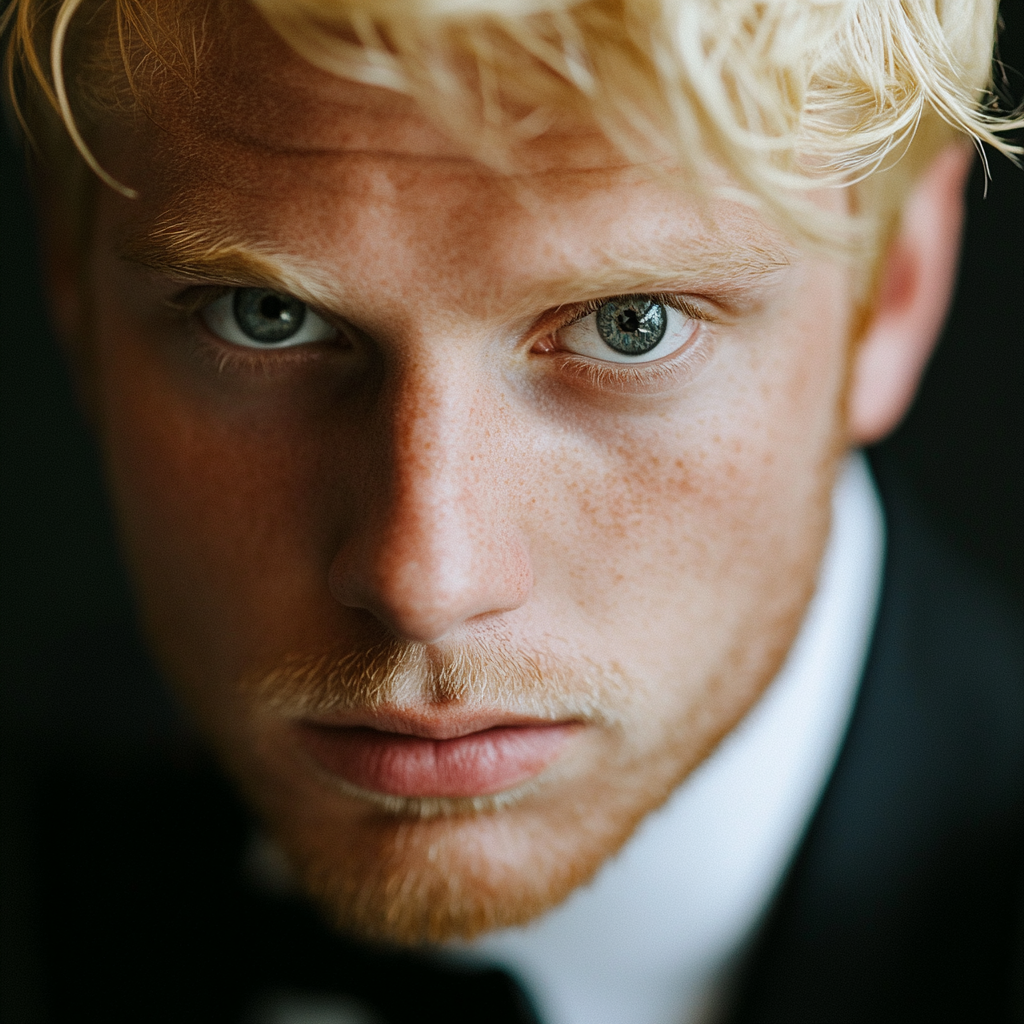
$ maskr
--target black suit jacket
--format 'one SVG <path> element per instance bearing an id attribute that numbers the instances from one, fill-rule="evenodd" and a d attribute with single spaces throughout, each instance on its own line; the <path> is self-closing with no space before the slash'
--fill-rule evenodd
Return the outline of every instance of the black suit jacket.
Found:
<path id="1" fill-rule="evenodd" d="M 980 584 L 969 567 L 941 547 L 925 528 L 898 482 L 881 477 L 888 533 L 883 594 L 861 690 L 843 749 L 820 805 L 773 910 L 754 948 L 732 1018 L 736 1022 L 989 1022 L 1024 1019 L 1022 989 L 1024 866 L 1024 664 L 1021 621 Z"/>
<path id="2" fill-rule="evenodd" d="M 973 573 L 932 538 L 898 489 L 884 487 L 889 535 L 884 592 L 865 677 L 839 762 L 771 912 L 749 950 L 727 1019 L 732 1022 L 990 1022 L 1021 1019 L 1022 781 L 1024 777 L 1024 660 L 1020 620 L 978 583 Z M 24 801 L 18 827 L 29 837 L 35 894 L 22 955 L 25 971 L 35 971 L 48 1022 L 257 1022 L 276 994 L 348 995 L 387 1022 L 532 1021 L 535 1014 L 519 987 L 501 971 L 457 971 L 414 955 L 371 949 L 332 934 L 303 902 L 252 886 L 242 865 L 252 822 L 206 760 L 185 744 L 163 743 L 134 754 L 52 754 Z M 98 657 L 110 659 L 117 644 L 92 641 Z M 129 659 L 106 670 L 124 676 L 138 670 Z M 76 652 L 54 672 L 74 677 Z"/>

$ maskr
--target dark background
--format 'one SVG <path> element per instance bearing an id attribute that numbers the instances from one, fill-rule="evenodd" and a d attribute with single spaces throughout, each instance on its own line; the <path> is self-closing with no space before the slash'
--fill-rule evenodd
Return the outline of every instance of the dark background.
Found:
<path id="1" fill-rule="evenodd" d="M 0 360 L 0 517 L 0 793 L 3 803 L 0 821 L 0 1019 L 25 1022 L 38 1019 L 39 993 L 30 897 L 35 866 L 19 824 L 36 767 L 59 752 L 118 758 L 142 749 L 180 744 L 185 731 L 139 650 L 125 648 L 123 637 L 131 631 L 131 601 L 112 532 L 96 452 L 77 413 L 67 374 L 48 328 L 21 155 L 7 136 L 0 139 Z M 872 458 L 903 477 L 922 501 L 936 528 L 1018 602 L 1024 597 L 1024 336 L 1024 174 L 1000 156 L 991 156 L 987 195 L 979 163 L 970 182 L 968 223 L 956 301 L 943 339 L 912 412 L 896 434 L 877 448 Z M 1001 56 L 1008 67 L 1024 68 L 1020 45 L 1024 3 L 1005 3 Z M 1009 73 L 1003 90 L 1019 100 L 1024 93 L 1020 74 Z"/>

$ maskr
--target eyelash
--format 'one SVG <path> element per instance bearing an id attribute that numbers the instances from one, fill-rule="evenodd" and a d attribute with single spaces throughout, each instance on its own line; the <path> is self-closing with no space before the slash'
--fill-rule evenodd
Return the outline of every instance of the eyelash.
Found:
<path id="1" fill-rule="evenodd" d="M 560 324 L 556 330 L 560 330 L 583 319 L 587 316 L 595 312 L 612 298 L 620 298 L 624 297 L 652 299 L 660 304 L 674 308 L 692 320 L 707 321 L 711 319 L 705 312 L 685 298 L 675 293 L 625 293 L 619 296 L 610 296 L 590 300 L 582 304 L 578 311 L 568 320 Z"/>
<path id="2" fill-rule="evenodd" d="M 709 349 L 698 340 L 696 344 L 688 344 L 665 359 L 633 365 L 599 361 L 569 353 L 554 353 L 562 357 L 562 371 L 571 383 L 578 381 L 591 390 L 623 394 L 656 394 L 685 382 L 710 355 Z"/>
<path id="3" fill-rule="evenodd" d="M 665 359 L 634 364 L 601 362 L 563 350 L 554 350 L 551 355 L 559 356 L 568 371 L 595 389 L 627 392 L 634 388 L 638 391 L 656 389 L 659 382 L 668 385 L 677 383 L 680 375 L 700 363 L 707 354 L 696 337 L 698 326 L 692 339 Z M 702 323 L 714 323 L 715 319 L 704 310 L 684 297 L 673 293 L 652 292 L 648 293 L 623 293 L 632 297 L 648 298 L 677 310 L 690 319 Z M 551 336 L 594 313 L 613 296 L 589 300 L 578 307 L 572 315 L 547 332 Z"/>
<path id="4" fill-rule="evenodd" d="M 228 372 L 245 373 L 269 373 L 280 366 L 281 353 L 276 353 L 272 356 L 257 349 L 250 349 L 239 346 L 228 347 L 228 343 L 212 340 L 205 330 L 194 337 L 193 351 L 202 361 L 211 366 L 221 375 Z M 287 350 L 288 354 L 284 357 L 292 360 L 296 357 Z"/>
<path id="5" fill-rule="evenodd" d="M 280 367 L 283 358 L 294 364 L 317 358 L 315 348 L 311 351 L 305 346 L 268 351 L 231 345 L 211 336 L 209 331 L 198 319 L 198 312 L 236 286 L 194 285 L 166 300 L 165 305 L 192 328 L 189 332 L 194 354 L 221 374 L 230 372 L 268 373 Z M 587 357 L 557 349 L 551 354 L 561 356 L 565 369 L 597 390 L 624 390 L 648 388 L 659 383 L 670 384 L 701 355 L 692 341 L 667 358 L 634 365 L 617 363 L 601 363 Z M 635 293 L 677 310 L 693 321 L 713 323 L 714 319 L 698 306 L 678 294 L 656 292 L 652 293 Z M 610 297 L 589 300 L 575 307 L 571 315 L 546 332 L 553 337 L 561 330 L 595 313 Z"/>
<path id="6" fill-rule="evenodd" d="M 302 345 L 289 348 L 260 350 L 231 344 L 215 337 L 198 317 L 200 311 L 235 288 L 246 286 L 200 285 L 192 286 L 164 301 L 175 317 L 187 324 L 192 353 L 219 373 L 234 372 L 268 373 L 280 368 L 285 359 L 292 365 L 308 362 L 316 358 L 316 347 Z"/>

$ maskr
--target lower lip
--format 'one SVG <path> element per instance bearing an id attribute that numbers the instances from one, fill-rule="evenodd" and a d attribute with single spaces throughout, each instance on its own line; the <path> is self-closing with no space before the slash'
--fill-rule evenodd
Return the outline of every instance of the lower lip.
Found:
<path id="1" fill-rule="evenodd" d="M 579 726 L 575 724 L 495 727 L 455 738 L 442 740 L 385 732 L 363 727 L 335 727 L 303 723 L 298 727 L 303 744 L 318 764 L 331 774 L 364 789 L 394 796 L 464 798 L 496 794 L 535 777 L 556 759 Z"/>

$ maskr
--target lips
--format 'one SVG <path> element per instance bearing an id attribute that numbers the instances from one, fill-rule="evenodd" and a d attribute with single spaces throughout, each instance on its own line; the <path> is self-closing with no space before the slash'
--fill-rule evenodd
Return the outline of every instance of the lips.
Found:
<path id="1" fill-rule="evenodd" d="M 558 757 L 572 736 L 581 726 L 577 723 L 532 723 L 494 726 L 444 738 L 418 734 L 414 726 L 410 731 L 391 731 L 363 725 L 341 725 L 304 722 L 296 726 L 301 743 L 316 762 L 329 773 L 363 789 L 393 796 L 467 798 L 496 794 L 535 777 Z"/>

